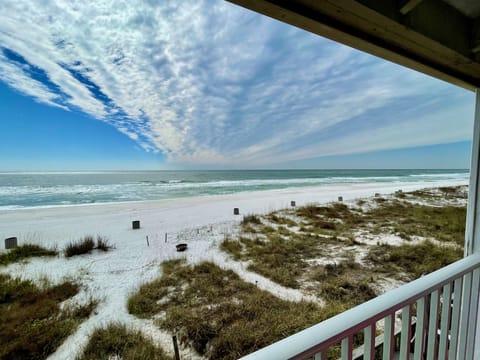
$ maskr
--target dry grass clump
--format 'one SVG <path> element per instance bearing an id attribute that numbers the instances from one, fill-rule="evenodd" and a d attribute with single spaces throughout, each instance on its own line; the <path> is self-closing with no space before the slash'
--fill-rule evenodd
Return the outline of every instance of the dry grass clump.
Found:
<path id="1" fill-rule="evenodd" d="M 96 249 L 106 252 L 113 248 L 113 247 L 114 246 L 110 245 L 109 240 L 105 237 L 101 236 L 97 236 L 97 244 Z"/>
<path id="2" fill-rule="evenodd" d="M 363 220 L 362 211 L 350 208 L 346 205 L 342 203 L 333 203 L 325 206 L 313 205 L 308 205 L 297 209 L 296 214 L 297 216 L 302 218 L 302 223 L 304 227 L 318 233 L 336 236 L 351 236 L 352 229 L 362 225 L 364 221 Z"/>
<path id="3" fill-rule="evenodd" d="M 252 225 L 250 224 L 258 225 L 262 224 L 260 217 L 256 215 L 252 214 L 248 214 L 244 216 L 241 222 L 241 225 Z"/>
<path id="4" fill-rule="evenodd" d="M 378 295 L 373 287 L 373 283 L 370 269 L 356 262 L 353 257 L 339 262 L 323 265 L 318 265 L 309 270 L 309 280 L 317 282 L 316 286 L 318 293 L 327 304 L 334 302 L 339 303 L 346 309 L 353 307 L 374 298 Z"/>
<path id="5" fill-rule="evenodd" d="M 210 359 L 236 359 L 334 315 L 344 309 L 333 305 L 322 309 L 315 304 L 304 302 L 295 303 L 279 299 L 268 292 L 260 290 L 252 284 L 244 283 L 234 271 L 224 270 L 211 263 L 205 262 L 192 267 L 179 260 L 164 262 L 162 278 L 141 287 L 138 292 L 129 299 L 128 308 L 131 313 L 140 317 L 149 318 L 156 314 L 165 314 L 156 321 L 160 327 L 178 333 L 180 341 L 191 346 L 202 355 Z"/>
<path id="6" fill-rule="evenodd" d="M 30 281 L 15 279 L 0 273 L 0 344 L 0 359 L 42 359 L 53 353 L 62 342 L 71 334 L 84 318 L 88 317 L 97 304 L 93 301 L 86 305 L 60 310 L 60 303 L 72 297 L 78 292 L 79 288 L 77 284 L 67 281 L 61 284 L 41 289 Z"/>
<path id="7" fill-rule="evenodd" d="M 422 205 L 408 201 L 416 198 L 417 192 L 399 193 L 406 196 L 406 200 L 397 197 L 385 198 L 374 198 L 377 202 L 374 206 L 361 209 L 349 208 L 346 204 L 336 202 L 324 206 L 308 205 L 291 210 L 300 221 L 300 231 L 294 232 L 283 225 L 284 221 L 278 211 L 264 216 L 271 223 L 258 225 L 246 234 L 240 234 L 238 239 L 230 239 L 221 244 L 221 249 L 230 254 L 234 259 L 249 262 L 249 269 L 287 287 L 297 288 L 306 281 L 318 281 L 318 275 L 326 272 L 323 267 L 310 263 L 309 260 L 324 257 L 333 251 L 336 258 L 344 256 L 344 248 L 350 246 L 367 246 L 357 241 L 354 234 L 358 232 L 375 235 L 394 234 L 408 240 L 419 237 L 443 242 L 449 246 L 433 248 L 433 242 L 428 243 L 435 251 L 425 255 L 428 260 L 430 254 L 438 254 L 431 260 L 423 261 L 421 256 L 414 257 L 426 250 L 424 245 L 419 245 L 417 253 L 409 255 L 407 249 L 415 253 L 415 248 L 397 247 L 375 247 L 369 252 L 369 266 L 357 264 L 358 268 L 347 271 L 340 266 L 336 266 L 335 273 L 327 271 L 327 275 L 322 281 L 323 286 L 318 286 L 320 297 L 350 302 L 346 292 L 334 293 L 335 289 L 343 288 L 359 294 L 352 297 L 366 300 L 375 294 L 365 286 L 371 283 L 369 277 L 372 272 L 389 276 L 408 273 L 413 278 L 424 272 L 431 272 L 461 257 L 464 240 L 466 210 L 465 206 L 432 206 Z M 439 191 L 425 190 L 428 194 L 452 194 L 455 198 L 463 196 L 464 189 L 459 188 L 444 188 Z M 383 264 L 377 260 L 382 253 L 391 260 Z"/>
<path id="8" fill-rule="evenodd" d="M 85 236 L 84 238 L 76 242 L 71 242 L 66 246 L 65 251 L 65 257 L 70 257 L 83 254 L 89 253 L 94 249 L 95 245 L 95 244 L 94 240 L 92 236 Z"/>
<path id="9" fill-rule="evenodd" d="M 257 237 L 253 239 L 245 237 L 240 237 L 238 241 L 229 239 L 225 240 L 220 246 L 222 250 L 232 255 L 235 260 L 250 260 L 249 269 L 265 276 L 287 287 L 298 288 L 299 284 L 298 280 L 307 266 L 305 259 L 321 256 L 322 252 L 321 246 L 323 239 L 315 235 L 294 234 L 290 232 L 286 233 L 286 227 L 279 234 L 274 231 L 268 231 L 265 239 Z M 283 237 L 287 234 L 288 238 Z"/>
<path id="10" fill-rule="evenodd" d="M 280 225 L 284 225 L 288 227 L 293 227 L 299 225 L 295 221 L 287 217 L 281 216 L 277 216 L 279 215 L 275 212 L 269 213 L 271 214 L 266 215 L 266 218 L 271 222 Z"/>
<path id="11" fill-rule="evenodd" d="M 428 206 L 396 201 L 392 201 L 367 212 L 365 216 L 368 221 L 375 227 L 377 232 L 384 231 L 390 229 L 395 233 L 408 240 L 413 236 L 419 236 L 427 238 L 432 238 L 444 242 L 454 242 L 460 246 L 464 245 L 466 211 L 466 207 L 447 206 L 441 207 Z"/>
<path id="12" fill-rule="evenodd" d="M 463 256 L 463 250 L 458 247 L 436 245 L 430 241 L 425 241 L 418 244 L 403 244 L 399 246 L 392 246 L 387 244 L 383 244 L 372 247 L 369 251 L 367 258 L 373 265 L 375 271 L 385 273 L 391 276 L 397 276 L 407 275 L 407 281 L 415 279 L 423 275 L 434 271 L 449 264 L 461 259 Z"/>
<path id="13" fill-rule="evenodd" d="M 93 236 L 88 235 L 76 242 L 71 242 L 66 246 L 65 251 L 65 257 L 70 257 L 83 254 L 90 253 L 94 249 L 102 250 L 106 252 L 113 248 L 109 243 L 108 239 L 101 236 L 97 236 L 97 244 L 95 247 L 95 242 Z"/>
<path id="14" fill-rule="evenodd" d="M 242 252 L 242 248 L 243 248 L 239 241 L 230 238 L 228 235 L 220 245 L 220 249 L 225 252 L 231 255 L 233 259 L 237 261 L 242 259 L 241 258 Z"/>
<path id="15" fill-rule="evenodd" d="M 154 345 L 151 341 L 147 339 L 138 331 L 129 330 L 124 324 L 111 324 L 106 327 L 94 331 L 82 355 L 78 360 L 116 359 L 129 360 L 171 360 L 171 358 L 165 355 L 162 349 Z"/>
<path id="16" fill-rule="evenodd" d="M 57 250 L 47 249 L 42 247 L 38 245 L 32 244 L 24 244 L 5 252 L 7 253 L 0 254 L 0 265 L 7 265 L 11 263 L 17 262 L 25 259 L 33 257 L 52 256 L 57 256 Z"/>

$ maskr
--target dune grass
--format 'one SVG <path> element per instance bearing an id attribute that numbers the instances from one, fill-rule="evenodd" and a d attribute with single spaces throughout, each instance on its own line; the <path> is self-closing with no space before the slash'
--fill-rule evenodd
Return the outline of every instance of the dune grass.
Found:
<path id="1" fill-rule="evenodd" d="M 90 339 L 82 355 L 77 360 L 119 359 L 126 360 L 172 360 L 172 358 L 165 355 L 164 351 L 155 345 L 149 340 L 144 337 L 140 332 L 129 329 L 123 324 L 114 323 L 102 328 L 95 330 Z"/>
<path id="2" fill-rule="evenodd" d="M 128 308 L 131 313 L 142 318 L 150 318 L 156 315 L 160 315 L 156 321 L 160 327 L 178 334 L 180 341 L 191 346 L 202 355 L 210 359 L 234 359 L 274 342 L 345 310 L 341 303 L 333 302 L 328 307 L 322 308 L 312 303 L 302 301 L 298 303 L 282 300 L 265 291 L 259 290 L 256 286 L 243 282 L 234 271 L 224 270 L 208 261 L 195 266 L 186 265 L 184 261 L 175 260 L 163 263 L 163 274 L 161 278 L 143 286 L 128 300 Z"/>
<path id="3" fill-rule="evenodd" d="M 428 240 L 417 244 L 403 244 L 399 246 L 393 246 L 386 244 L 376 245 L 370 249 L 367 258 L 373 265 L 374 271 L 383 273 L 389 276 L 399 278 L 406 281 L 411 281 L 423 275 L 434 271 L 458 260 L 463 257 L 463 249 L 453 246 L 445 246 L 437 245 Z"/>
<path id="4" fill-rule="evenodd" d="M 351 297 L 367 300 L 375 294 L 370 287 L 372 273 L 388 276 L 402 277 L 407 280 L 415 278 L 424 273 L 431 272 L 461 258 L 464 239 L 466 210 L 466 206 L 431 206 L 410 201 L 417 199 L 420 194 L 423 201 L 431 197 L 440 198 L 444 196 L 463 198 L 463 190 L 459 188 L 443 188 L 438 191 L 429 190 L 410 192 L 398 192 L 406 197 L 375 198 L 376 204 L 365 209 L 350 207 L 343 203 L 336 202 L 326 205 L 309 205 L 289 210 L 298 221 L 301 231 L 290 231 L 279 212 L 261 216 L 256 225 L 251 226 L 235 239 L 229 238 L 221 244 L 220 248 L 231 255 L 234 260 L 248 262 L 248 269 L 256 272 L 284 286 L 297 288 L 306 281 L 319 283 L 316 288 L 323 299 L 339 299 L 348 302 L 349 293 L 356 294 Z M 345 267 L 346 255 L 345 248 L 353 245 L 362 246 L 354 234 L 358 232 L 380 235 L 385 234 L 394 234 L 408 241 L 416 237 L 428 240 L 415 245 L 395 247 L 381 245 L 368 250 L 367 264 Z M 328 259 L 333 252 L 335 272 L 329 271 L 323 266 L 309 263 L 309 259 L 322 258 Z M 357 206 L 363 206 L 367 202 L 356 201 Z M 440 246 L 432 241 L 443 242 L 447 246 Z M 322 282 L 318 278 L 323 274 Z"/>
<path id="5" fill-rule="evenodd" d="M 0 255 L 0 265 L 6 266 L 6 265 L 24 260 L 32 257 L 55 256 L 57 255 L 57 250 L 47 249 L 38 245 L 32 244 L 24 244 L 12 249 L 7 252 Z"/>
<path id="6" fill-rule="evenodd" d="M 466 213 L 466 207 L 446 206 L 441 207 L 421 205 L 404 202 L 392 201 L 372 210 L 365 214 L 365 219 L 375 227 L 377 232 L 387 229 L 391 229 L 391 231 L 408 240 L 413 236 L 418 236 L 433 239 L 444 242 L 453 242 L 460 246 L 464 245 Z"/>
<path id="7" fill-rule="evenodd" d="M 247 269 L 266 276 L 280 284 L 289 287 L 296 288 L 300 287 L 298 279 L 302 276 L 307 266 L 305 259 L 322 255 L 321 240 L 318 236 L 290 234 L 286 237 L 274 232 L 267 235 L 267 239 L 263 240 L 259 238 L 252 239 L 245 237 L 240 237 L 239 242 L 243 249 L 241 254 L 241 258 L 247 260 L 252 260 Z"/>
<path id="8" fill-rule="evenodd" d="M 95 248 L 102 251 L 106 252 L 114 248 L 114 246 L 110 244 L 109 240 L 105 237 L 101 236 L 97 236 L 97 244 Z"/>
<path id="9" fill-rule="evenodd" d="M 108 238 L 101 236 L 97 236 L 96 244 L 93 236 L 88 235 L 81 239 L 75 242 L 70 242 L 65 248 L 64 252 L 66 257 L 70 257 L 84 254 L 91 253 L 92 250 L 97 249 L 106 252 L 113 248 L 114 248 L 109 242 Z"/>
<path id="10" fill-rule="evenodd" d="M 65 257 L 70 257 L 84 254 L 89 253 L 94 249 L 95 245 L 95 244 L 94 240 L 92 236 L 85 236 L 84 238 L 79 240 L 79 241 L 74 242 L 70 242 L 65 248 Z"/>
<path id="11" fill-rule="evenodd" d="M 58 347 L 95 308 L 96 303 L 92 301 L 86 305 L 82 306 L 60 309 L 60 303 L 74 296 L 79 290 L 79 286 L 71 281 L 66 281 L 58 285 L 40 288 L 30 281 L 12 278 L 4 274 L 0 274 L 0 345 L 0 359 L 43 359 L 55 351 Z"/>

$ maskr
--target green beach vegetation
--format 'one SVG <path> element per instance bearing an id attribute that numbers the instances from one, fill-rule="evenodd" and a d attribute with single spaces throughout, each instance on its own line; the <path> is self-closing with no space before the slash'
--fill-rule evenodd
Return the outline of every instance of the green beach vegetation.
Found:
<path id="1" fill-rule="evenodd" d="M 109 243 L 108 239 L 102 236 L 97 236 L 96 245 L 95 244 L 94 236 L 88 235 L 81 239 L 75 242 L 70 242 L 66 247 L 64 252 L 66 258 L 70 257 L 90 253 L 92 250 L 97 249 L 106 252 L 113 248 Z"/>
<path id="2" fill-rule="evenodd" d="M 147 339 L 138 331 L 130 330 L 125 324 L 114 323 L 102 328 L 96 329 L 92 335 L 83 353 L 77 360 L 119 359 L 126 360 L 172 360 L 172 358 L 166 355 L 162 349 L 154 345 L 151 341 Z"/>
<path id="3" fill-rule="evenodd" d="M 22 280 L 0 273 L 0 344 L 0 359 L 44 359 L 56 350 L 59 345 L 72 333 L 82 321 L 88 317 L 97 305 L 94 300 L 82 306 L 60 306 L 61 303 L 77 294 L 80 286 L 70 281 L 65 281 L 57 285 L 44 284 L 40 287 L 28 280 Z"/>
<path id="4" fill-rule="evenodd" d="M 161 278 L 142 286 L 128 301 L 128 309 L 132 314 L 141 318 L 156 318 L 155 323 L 160 327 L 178 335 L 183 344 L 192 346 L 198 353 L 210 359 L 234 359 L 260 348 L 343 311 L 345 307 L 340 303 L 334 302 L 327 307 L 321 307 L 314 303 L 302 301 L 296 302 L 283 300 L 240 279 L 236 273 L 230 270 L 224 270 L 211 262 L 204 262 L 194 266 L 186 264 L 183 260 L 174 260 L 163 263 L 163 274 Z M 332 349 L 333 353 L 339 349 Z"/>
<path id="5" fill-rule="evenodd" d="M 35 244 L 31 244 L 27 243 L 16 247 L 12 249 L 5 253 L 0 254 L 0 265 L 6 266 L 7 265 L 34 257 L 53 256 L 57 256 L 57 251 L 52 249 L 47 249 L 41 246 Z"/>
<path id="6" fill-rule="evenodd" d="M 256 272 L 286 287 L 305 288 L 316 282 L 321 282 L 315 288 L 319 289 L 318 295 L 330 297 L 325 291 L 334 287 L 342 287 L 355 292 L 353 283 L 362 287 L 361 293 L 368 294 L 367 298 L 375 293 L 367 289 L 375 278 L 393 277 L 405 281 L 409 281 L 460 259 L 463 255 L 466 209 L 464 202 L 465 188 L 459 187 L 416 191 L 410 193 L 398 192 L 389 198 L 375 197 L 373 201 L 359 200 L 352 206 L 337 202 L 326 205 L 308 205 L 293 209 L 278 211 L 265 215 L 250 216 L 242 221 L 239 236 L 228 236 L 220 245 L 220 249 L 231 255 L 234 260 L 247 262 L 249 270 Z M 403 243 L 399 245 L 389 245 L 382 239 L 386 236 L 393 236 Z M 445 199 L 450 200 L 451 204 L 444 205 Z M 372 245 L 371 239 L 378 239 Z"/>

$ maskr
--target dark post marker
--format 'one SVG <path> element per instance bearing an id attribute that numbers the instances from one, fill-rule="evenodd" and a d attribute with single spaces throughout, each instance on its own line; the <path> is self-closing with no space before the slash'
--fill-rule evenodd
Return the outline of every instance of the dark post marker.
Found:
<path id="1" fill-rule="evenodd" d="M 177 339 L 176 335 L 173 335 L 172 337 L 174 349 L 175 354 L 175 358 L 176 360 L 180 360 L 180 358 L 178 346 Z"/>

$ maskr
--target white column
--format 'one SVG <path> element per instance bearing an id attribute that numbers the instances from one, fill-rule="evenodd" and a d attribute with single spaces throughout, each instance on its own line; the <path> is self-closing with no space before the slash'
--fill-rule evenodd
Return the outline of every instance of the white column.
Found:
<path id="1" fill-rule="evenodd" d="M 465 243 L 465 255 L 467 256 L 476 253 L 480 253 L 480 183 L 479 185 L 480 176 L 479 172 L 480 166 L 480 89 L 477 87 L 476 94 L 473 137 L 471 160 L 470 177 L 467 216 Z M 477 314 L 477 318 L 475 344 L 474 359 L 480 359 L 480 303 Z"/>
<path id="2" fill-rule="evenodd" d="M 476 89 L 476 96 L 474 122 L 473 137 L 471 159 L 470 176 L 468 202 L 465 244 L 465 255 L 469 255 L 475 252 L 480 252 L 480 187 L 479 181 L 480 179 L 479 172 L 480 166 L 479 162 L 480 158 L 480 89 Z"/>

